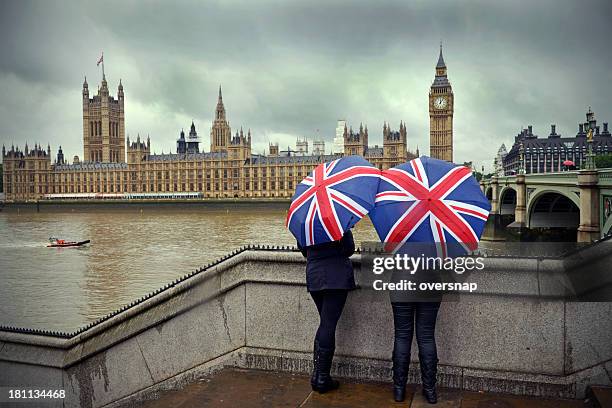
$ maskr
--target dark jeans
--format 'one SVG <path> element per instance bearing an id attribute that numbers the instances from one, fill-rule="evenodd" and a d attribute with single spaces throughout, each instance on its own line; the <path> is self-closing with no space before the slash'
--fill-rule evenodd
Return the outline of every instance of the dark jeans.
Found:
<path id="1" fill-rule="evenodd" d="M 394 322 L 394 355 L 399 358 L 410 359 L 411 346 L 415 325 L 420 360 L 437 361 L 437 352 L 435 338 L 435 327 L 438 311 L 440 306 L 440 302 L 403 302 L 401 303 L 392 303 Z"/>
<path id="2" fill-rule="evenodd" d="M 320 347 L 327 349 L 335 349 L 335 333 L 337 324 L 343 310 L 347 298 L 348 290 L 330 290 L 312 291 L 310 294 L 316 305 L 320 318 L 320 323 L 315 337 L 318 342 Z"/>

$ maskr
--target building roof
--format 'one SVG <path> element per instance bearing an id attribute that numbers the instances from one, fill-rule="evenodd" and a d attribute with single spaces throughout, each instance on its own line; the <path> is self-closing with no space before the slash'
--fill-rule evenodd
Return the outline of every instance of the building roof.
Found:
<path id="1" fill-rule="evenodd" d="M 436 68 L 444 68 L 446 67 L 445 62 L 443 58 L 442 47 L 442 43 L 440 43 L 440 49 L 439 58 L 437 63 Z"/>
<path id="2" fill-rule="evenodd" d="M 174 153 L 168 154 L 152 154 L 147 157 L 147 161 L 173 161 L 190 160 L 194 160 L 227 159 L 227 152 L 201 152 L 199 153 L 192 153 L 178 154 Z"/>
<path id="3" fill-rule="evenodd" d="M 65 164 L 55 165 L 54 168 L 56 170 L 63 170 L 67 171 L 74 170 L 87 170 L 110 169 L 127 169 L 128 167 L 127 163 L 93 162 L 84 162 L 76 164 Z"/>
<path id="4" fill-rule="evenodd" d="M 569 150 L 582 150 L 586 152 L 588 148 L 587 138 L 583 136 L 571 137 L 561 137 L 539 138 L 535 135 L 527 138 L 518 138 L 508 153 L 508 159 L 519 154 L 520 144 L 522 140 L 525 154 L 545 152 L 551 152 Z M 596 152 L 602 150 L 612 151 L 612 137 L 604 135 L 593 136 L 593 151 Z"/>
<path id="5" fill-rule="evenodd" d="M 384 152 L 383 153 L 383 148 L 378 146 L 373 146 L 375 147 L 367 147 L 367 148 L 364 155 L 366 158 L 369 157 L 382 157 Z"/>
<path id="6" fill-rule="evenodd" d="M 250 164 L 258 165 L 267 164 L 301 163 L 306 164 L 316 164 L 341 158 L 343 156 L 339 154 L 326 154 L 324 155 L 306 155 L 300 156 L 296 155 L 288 156 L 274 156 L 252 155 L 250 159 Z"/>
<path id="7" fill-rule="evenodd" d="M 450 86 L 450 82 L 449 82 L 447 77 L 445 76 L 435 76 L 434 81 L 432 85 L 433 88 L 437 88 L 446 87 Z"/>

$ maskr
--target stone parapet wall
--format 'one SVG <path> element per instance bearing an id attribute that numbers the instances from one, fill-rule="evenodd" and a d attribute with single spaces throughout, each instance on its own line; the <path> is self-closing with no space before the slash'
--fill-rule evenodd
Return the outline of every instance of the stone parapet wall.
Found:
<path id="1" fill-rule="evenodd" d="M 67 398 L 54 406 L 83 407 L 120 406 L 164 388 L 175 387 L 224 366 L 306 373 L 311 369 L 311 347 L 319 316 L 305 288 L 304 275 L 305 261 L 299 252 L 288 250 L 258 250 L 242 251 L 180 281 L 70 337 L 0 330 L 0 387 L 61 388 L 66 390 Z M 578 260 L 486 258 L 486 273 L 473 273 L 469 280 L 479 282 L 480 293 L 461 295 L 459 301 L 442 303 L 437 329 L 441 384 L 449 387 L 551 397 L 581 398 L 588 384 L 609 384 L 612 370 L 612 303 L 569 302 L 566 270 L 575 267 Z M 337 357 L 333 370 L 339 376 L 389 381 L 393 330 L 390 303 L 373 299 L 370 291 L 360 288 L 350 293 L 337 333 Z M 603 266 L 611 255 L 594 245 L 585 256 L 599 256 Z M 414 344 L 410 380 L 418 382 L 417 348 Z M 360 254 L 352 257 L 357 270 L 362 266 Z"/>

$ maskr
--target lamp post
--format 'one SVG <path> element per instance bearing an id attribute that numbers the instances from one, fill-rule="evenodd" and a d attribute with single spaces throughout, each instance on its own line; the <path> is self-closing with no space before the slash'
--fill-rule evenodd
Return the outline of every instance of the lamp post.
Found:
<path id="1" fill-rule="evenodd" d="M 588 170 L 592 170 L 596 169 L 595 160 L 594 158 L 595 156 L 593 152 L 593 124 L 591 124 L 587 133 L 587 156 L 585 168 Z"/>
<path id="2" fill-rule="evenodd" d="M 519 147 L 519 165 L 518 174 L 525 174 L 524 152 L 524 145 L 522 141 L 521 140 Z"/>

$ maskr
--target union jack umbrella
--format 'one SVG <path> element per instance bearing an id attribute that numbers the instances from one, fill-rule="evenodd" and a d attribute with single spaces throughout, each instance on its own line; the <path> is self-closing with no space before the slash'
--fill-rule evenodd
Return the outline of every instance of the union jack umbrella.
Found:
<path id="1" fill-rule="evenodd" d="M 382 172 L 376 200 L 376 206 L 369 215 L 381 240 L 385 243 L 385 250 L 396 253 L 408 242 L 429 242 L 436 243 L 436 252 L 443 257 L 447 257 L 447 249 L 451 247 L 466 252 L 476 249 L 490 210 L 490 203 L 482 192 L 477 181 L 472 175 L 470 169 L 444 161 L 424 156 Z"/>
<path id="2" fill-rule="evenodd" d="M 298 184 L 287 214 L 286 225 L 301 246 L 309 246 L 321 243 L 340 240 L 345 232 L 352 227 L 374 207 L 379 180 L 380 171 L 362 157 L 353 155 L 318 165 L 313 172 Z"/>

